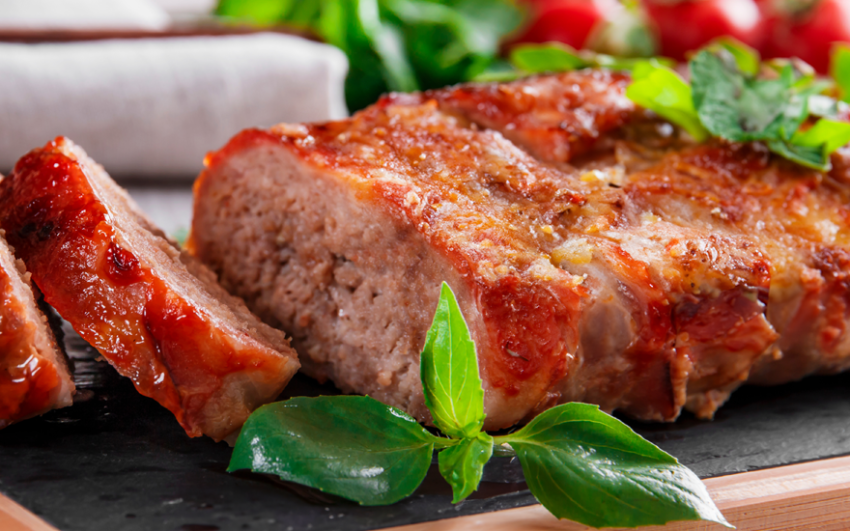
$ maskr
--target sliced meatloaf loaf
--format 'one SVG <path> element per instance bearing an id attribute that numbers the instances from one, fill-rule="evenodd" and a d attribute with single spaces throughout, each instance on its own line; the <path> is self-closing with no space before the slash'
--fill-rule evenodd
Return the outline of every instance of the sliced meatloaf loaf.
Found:
<path id="1" fill-rule="evenodd" d="M 137 389 L 170 409 L 190 436 L 208 435 L 218 441 L 233 436 L 256 406 L 274 400 L 300 365 L 282 332 L 263 324 L 247 310 L 243 302 L 227 294 L 216 282 L 214 274 L 184 252 L 145 217 L 126 193 L 78 147 L 62 137 L 20 159 L 11 175 L 0 184 L 0 224 L 31 272 L 33 280 L 51 305 L 122 374 L 132 379 Z"/>
<path id="2" fill-rule="evenodd" d="M 635 108 L 624 95 L 628 77 L 601 71 L 583 71 L 501 84 L 466 85 L 422 94 L 389 96 L 348 120 L 243 131 L 210 157 L 195 187 L 195 211 L 189 248 L 264 320 L 291 333 L 307 374 L 332 380 L 345 391 L 366 393 L 428 420 L 419 380 L 418 359 L 443 280 L 453 287 L 476 343 L 485 391 L 486 429 L 504 428 L 559 403 L 578 399 L 647 420 L 674 420 L 684 406 L 708 418 L 733 390 L 748 379 L 771 384 L 816 372 L 836 372 L 850 366 L 848 271 L 850 264 L 850 183 L 836 158 L 836 170 L 828 176 L 778 160 L 759 144 L 693 143 L 676 128 Z"/>
<path id="3" fill-rule="evenodd" d="M 55 337 L 47 318 L 39 305 L 30 283 L 30 275 L 26 272 L 23 262 L 15 258 L 12 250 L 5 241 L 4 234 L 0 229 L 0 429 L 18 421 L 45 413 L 50 410 L 70 406 L 75 389 L 67 360 Z"/>

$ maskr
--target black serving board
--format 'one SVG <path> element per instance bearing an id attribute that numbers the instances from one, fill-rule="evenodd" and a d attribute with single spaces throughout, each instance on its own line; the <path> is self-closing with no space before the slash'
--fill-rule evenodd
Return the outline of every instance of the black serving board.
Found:
<path id="1" fill-rule="evenodd" d="M 0 430 L 0 491 L 63 531 L 163 530 L 170 531 L 263 530 L 367 530 L 511 508 L 536 503 L 524 485 L 519 464 L 510 458 L 497 458 L 487 465 L 482 486 L 473 498 L 456 505 L 434 465 L 421 488 L 409 499 L 389 507 L 364 507 L 311 490 L 249 473 L 228 474 L 225 470 L 232 450 L 224 443 L 216 443 L 206 438 L 189 439 L 168 411 L 136 392 L 128 380 L 119 376 L 73 333 L 67 340 L 76 363 L 78 394 L 74 406 Z M 685 413 L 674 425 L 630 423 L 639 433 L 677 457 L 703 478 L 836 456 L 850 454 L 850 374 L 810 378 L 797 383 L 770 388 L 744 387 L 719 411 L 714 421 L 700 421 Z M 337 392 L 298 375 L 283 396 L 329 394 Z"/>

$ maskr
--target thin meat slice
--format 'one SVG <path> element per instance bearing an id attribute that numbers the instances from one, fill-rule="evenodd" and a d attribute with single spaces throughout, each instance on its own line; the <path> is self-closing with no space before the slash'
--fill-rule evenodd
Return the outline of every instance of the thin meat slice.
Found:
<path id="1" fill-rule="evenodd" d="M 51 410 L 71 406 L 75 389 L 65 354 L 58 343 L 45 314 L 40 308 L 35 294 L 32 289 L 29 276 L 22 261 L 16 259 L 12 250 L 7 244 L 2 230 L 0 230 L 0 429 L 18 421 L 39 415 Z"/>
<path id="2" fill-rule="evenodd" d="M 51 305 L 122 374 L 132 379 L 137 389 L 172 411 L 189 436 L 207 435 L 217 440 L 233 438 L 247 417 L 259 405 L 274 400 L 300 366 L 284 335 L 258 321 L 240 300 L 227 294 L 217 283 L 214 274 L 184 252 L 149 221 L 128 196 L 79 147 L 61 137 L 21 158 L 12 174 L 0 184 L 1 223 L 10 242 L 30 268 L 33 280 Z"/>
<path id="3" fill-rule="evenodd" d="M 446 111 L 436 93 L 427 96 L 393 96 L 345 121 L 244 131 L 211 157 L 197 184 L 190 250 L 218 273 L 225 288 L 243 297 L 262 319 L 291 333 L 309 375 L 331 379 L 344 390 L 369 394 L 427 420 L 417 362 L 443 280 L 453 287 L 476 342 L 484 387 L 487 430 L 507 427 L 558 403 L 575 400 L 591 402 L 646 420 L 674 420 L 684 406 L 709 417 L 775 343 L 778 335 L 765 315 L 771 266 L 749 233 L 714 234 L 709 229 L 666 220 L 631 193 L 630 176 L 664 158 L 665 140 L 654 134 L 639 163 L 619 162 L 620 138 L 599 139 L 608 149 L 579 165 L 539 160 L 527 149 L 451 110 Z"/>

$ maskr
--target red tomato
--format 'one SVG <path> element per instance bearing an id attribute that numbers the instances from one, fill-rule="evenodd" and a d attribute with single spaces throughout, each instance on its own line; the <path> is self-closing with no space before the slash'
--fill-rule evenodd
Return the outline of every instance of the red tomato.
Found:
<path id="1" fill-rule="evenodd" d="M 543 43 L 553 41 L 562 42 L 576 49 L 584 48 L 592 34 L 597 31 L 624 8 L 617 0 L 526 0 L 532 7 L 533 14 L 531 23 L 517 42 Z"/>
<path id="2" fill-rule="evenodd" d="M 660 42 L 662 54 L 679 60 L 684 60 L 687 52 L 700 48 L 715 38 L 722 36 L 730 36 L 757 49 L 761 47 L 764 36 L 763 19 L 755 0 L 642 0 L 647 12 L 656 29 Z"/>
<path id="3" fill-rule="evenodd" d="M 797 57 L 808 63 L 821 73 L 828 73 L 831 48 L 834 42 L 850 42 L 850 3 L 846 0 L 820 0 L 809 7 L 796 13 L 782 13 L 777 5 L 774 10 L 779 12 L 778 19 L 769 36 L 769 42 L 766 52 L 769 57 Z"/>

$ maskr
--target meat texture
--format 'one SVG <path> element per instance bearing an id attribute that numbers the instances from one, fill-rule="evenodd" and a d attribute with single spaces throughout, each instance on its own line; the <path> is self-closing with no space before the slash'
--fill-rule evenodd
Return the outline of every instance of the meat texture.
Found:
<path id="1" fill-rule="evenodd" d="M 42 414 L 50 410 L 71 406 L 75 388 L 63 350 L 59 346 L 46 316 L 38 304 L 37 296 L 32 290 L 29 277 L 22 262 L 15 259 L 12 249 L 6 243 L 3 233 L 0 229 L 0 429 L 18 421 Z"/>
<path id="2" fill-rule="evenodd" d="M 47 301 L 124 376 L 130 377 L 138 390 L 171 410 L 190 436 L 208 435 L 217 440 L 233 438 L 249 414 L 259 405 L 274 400 L 300 365 L 283 334 L 257 320 L 240 300 L 227 294 L 217 283 L 213 274 L 169 239 L 144 216 L 132 200 L 79 147 L 61 137 L 21 158 L 12 174 L 0 184 L 0 223 Z"/>
<path id="3" fill-rule="evenodd" d="M 501 84 L 467 85 L 422 94 L 392 95 L 345 121 L 243 131 L 210 157 L 197 183 L 190 250 L 219 274 L 225 288 L 243 297 L 262 319 L 289 332 L 309 375 L 333 380 L 342 390 L 366 393 L 428 421 L 419 380 L 418 360 L 443 279 L 455 290 L 476 344 L 485 391 L 486 429 L 504 428 L 566 400 L 591 402 L 644 420 L 671 421 L 685 407 L 708 418 L 742 382 L 781 383 L 813 373 L 834 373 L 850 366 L 848 267 L 850 263 L 850 174 L 838 156 L 833 174 L 825 175 L 775 159 L 763 146 L 716 143 L 696 145 L 674 127 L 634 107 L 623 95 L 628 78 L 602 71 L 583 71 Z"/>

